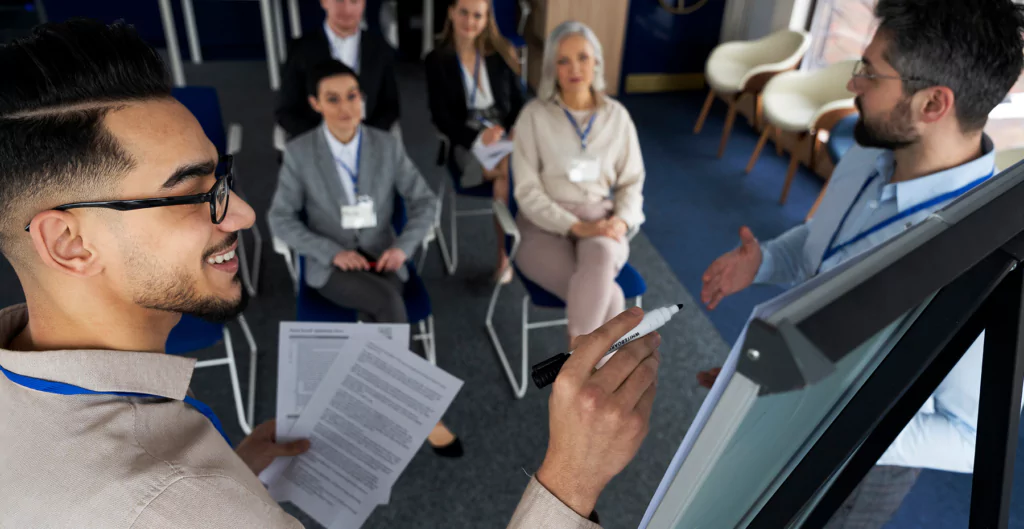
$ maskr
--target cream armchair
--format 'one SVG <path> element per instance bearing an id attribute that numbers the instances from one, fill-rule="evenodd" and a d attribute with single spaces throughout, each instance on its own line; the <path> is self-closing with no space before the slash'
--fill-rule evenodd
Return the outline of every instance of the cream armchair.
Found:
<path id="1" fill-rule="evenodd" d="M 726 101 L 729 106 L 718 152 L 719 158 L 723 155 L 738 109 L 738 105 L 745 94 L 754 98 L 754 126 L 758 129 L 761 111 L 761 100 L 760 93 L 766 82 L 778 73 L 795 68 L 800 63 L 810 44 L 810 38 L 807 32 L 784 30 L 754 41 L 724 43 L 715 48 L 706 62 L 705 78 L 709 86 L 709 92 L 694 129 L 695 134 L 700 132 L 716 96 Z"/>
<path id="2" fill-rule="evenodd" d="M 773 131 L 795 133 L 801 139 L 810 137 L 810 154 L 807 165 L 813 169 L 817 152 L 821 146 L 817 134 L 823 130 L 830 130 L 843 118 L 855 112 L 854 94 L 846 90 L 856 61 L 843 61 L 819 70 L 806 72 L 802 71 L 787 72 L 776 76 L 765 85 L 762 95 L 765 127 L 746 168 L 748 173 L 752 170 L 769 136 Z M 790 162 L 779 203 L 785 203 L 792 181 L 801 160 L 796 152 L 790 152 Z"/>

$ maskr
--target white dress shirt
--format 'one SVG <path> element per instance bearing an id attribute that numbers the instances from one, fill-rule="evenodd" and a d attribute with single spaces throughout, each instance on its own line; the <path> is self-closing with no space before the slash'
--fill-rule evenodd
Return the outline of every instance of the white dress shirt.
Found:
<path id="1" fill-rule="evenodd" d="M 356 190 L 357 184 L 345 166 L 359 172 L 358 161 L 358 151 L 361 135 L 361 126 L 356 132 L 352 139 L 346 144 L 337 139 L 329 130 L 325 124 L 321 125 L 322 131 L 326 138 L 340 179 L 349 204 L 356 204 Z"/>
<path id="2" fill-rule="evenodd" d="M 956 192 L 993 174 L 995 166 L 995 154 L 991 139 L 983 134 L 981 157 L 957 167 L 905 182 L 890 183 L 894 168 L 893 151 L 855 146 L 846 153 L 834 170 L 828 188 L 816 213 L 812 219 L 761 245 L 763 259 L 755 279 L 755 283 L 795 284 L 834 267 L 894 237 L 952 201 Z M 973 468 L 984 336 L 983 332 L 876 464 L 972 473 Z M 847 246 L 842 245 L 873 226 L 922 205 L 919 210 Z M 823 261 L 823 257 L 830 245 L 841 249 Z"/>
<path id="3" fill-rule="evenodd" d="M 474 72 L 473 68 L 467 69 L 462 62 L 461 58 L 457 57 L 460 67 L 466 96 L 467 108 L 470 110 L 483 110 L 492 107 L 495 103 L 486 66 L 482 57 L 479 59 L 479 85 L 473 77 Z M 474 97 L 474 88 L 476 91 Z"/>
<path id="4" fill-rule="evenodd" d="M 332 57 L 353 69 L 358 74 L 360 70 L 359 58 L 360 56 L 360 47 L 361 31 L 357 30 L 353 35 L 346 37 L 338 36 L 329 26 L 325 20 L 323 28 L 330 45 Z"/>

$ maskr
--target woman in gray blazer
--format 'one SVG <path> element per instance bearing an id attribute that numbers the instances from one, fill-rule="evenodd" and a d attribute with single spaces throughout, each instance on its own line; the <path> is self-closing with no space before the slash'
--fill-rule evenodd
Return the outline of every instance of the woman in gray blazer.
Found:
<path id="1" fill-rule="evenodd" d="M 408 276 L 405 263 L 425 237 L 433 222 L 436 206 L 436 198 L 398 140 L 386 132 L 362 125 L 362 100 L 357 75 L 346 65 L 331 59 L 313 68 L 308 84 L 309 102 L 312 108 L 323 116 L 323 125 L 300 135 L 289 143 L 284 153 L 278 184 L 269 213 L 271 233 L 305 256 L 305 282 L 326 298 L 339 305 L 357 310 L 364 320 L 383 323 L 408 323 L 402 292 Z M 428 439 L 441 456 L 461 456 L 461 444 L 443 424 L 439 423 Z M 403 198 L 409 219 L 401 233 L 395 233 L 391 223 L 396 193 Z"/>

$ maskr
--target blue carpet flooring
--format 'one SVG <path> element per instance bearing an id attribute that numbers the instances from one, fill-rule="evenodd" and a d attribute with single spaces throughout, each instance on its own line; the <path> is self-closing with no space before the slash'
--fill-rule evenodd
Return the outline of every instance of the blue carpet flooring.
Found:
<path id="1" fill-rule="evenodd" d="M 778 201 L 789 158 L 777 156 L 772 144 L 767 145 L 754 169 L 748 176 L 743 171 L 757 140 L 757 133 L 742 119 L 737 119 L 725 154 L 720 160 L 716 155 L 724 120 L 725 103 L 716 102 L 701 133 L 695 136 L 692 131 L 705 93 L 684 93 L 626 96 L 622 98 L 636 123 L 647 169 L 645 208 L 648 219 L 642 230 L 668 263 L 681 282 L 698 299 L 702 273 L 714 259 L 738 244 L 738 229 L 748 225 L 759 239 L 766 240 L 801 222 L 821 189 L 822 180 L 803 168 L 794 180 L 787 205 L 779 206 Z M 971 475 L 926 471 L 886 529 L 960 529 L 968 526 Z M 777 287 L 759 286 L 726 299 L 713 311 L 704 310 L 727 342 L 732 343 L 740 332 L 753 306 L 781 292 Z M 1011 509 L 1010 527 L 1024 529 L 1024 465 L 1018 463 L 1015 469 L 1015 487 Z M 1018 462 L 1024 457 L 1019 443 Z"/>

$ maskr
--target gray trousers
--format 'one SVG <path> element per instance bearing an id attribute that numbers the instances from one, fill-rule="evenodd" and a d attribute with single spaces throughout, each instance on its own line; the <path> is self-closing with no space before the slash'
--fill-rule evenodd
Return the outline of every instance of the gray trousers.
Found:
<path id="1" fill-rule="evenodd" d="M 393 273 L 380 274 L 361 271 L 345 271 L 335 268 L 330 275 L 326 284 L 318 290 L 321 295 L 339 306 L 353 309 L 359 312 L 361 319 L 371 323 L 408 323 L 402 292 L 404 288 L 402 281 Z"/>
<path id="2" fill-rule="evenodd" d="M 861 483 L 855 488 L 826 525 L 824 529 L 880 529 L 892 518 L 915 483 L 921 471 L 920 469 L 891 466 L 875 465 L 865 476 Z"/>

